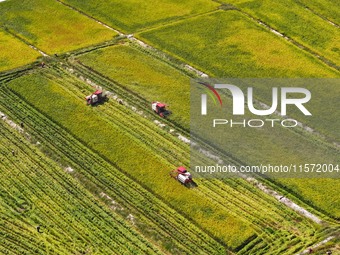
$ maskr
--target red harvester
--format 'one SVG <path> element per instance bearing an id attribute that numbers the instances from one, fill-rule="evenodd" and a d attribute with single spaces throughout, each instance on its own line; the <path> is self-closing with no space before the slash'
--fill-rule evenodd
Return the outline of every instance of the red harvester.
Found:
<path id="1" fill-rule="evenodd" d="M 95 92 L 85 98 L 87 102 L 88 105 L 94 105 L 94 104 L 102 102 L 106 97 L 101 90 L 96 90 Z"/>
<path id="2" fill-rule="evenodd" d="M 185 167 L 181 166 L 176 169 L 172 171 L 171 170 L 170 176 L 174 178 L 179 181 L 179 182 L 183 184 L 187 184 L 191 182 L 192 182 L 192 178 L 191 174 L 187 171 Z"/>
<path id="3" fill-rule="evenodd" d="M 166 109 L 166 107 L 167 105 L 163 103 L 157 102 L 152 102 L 152 110 L 156 113 L 161 117 L 165 117 L 164 118 L 171 114 L 171 112 Z"/>

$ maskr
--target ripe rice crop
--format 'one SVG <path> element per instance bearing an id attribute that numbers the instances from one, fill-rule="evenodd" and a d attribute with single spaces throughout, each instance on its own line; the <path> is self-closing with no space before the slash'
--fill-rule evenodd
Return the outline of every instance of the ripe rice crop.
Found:
<path id="1" fill-rule="evenodd" d="M 1 40 L 0 49 L 0 72 L 6 70 L 22 66 L 31 62 L 36 61 L 37 57 L 41 56 L 38 52 L 32 49 L 25 44 L 4 31 L 0 30 L 0 42 Z"/>
<path id="2" fill-rule="evenodd" d="M 109 29 L 55 1 L 41 0 L 32 1 L 6 1 L 1 3 L 0 14 L 0 24 L 27 41 L 48 54 L 61 53 L 98 43 L 103 41 L 112 39 L 117 34 Z"/>
<path id="3" fill-rule="evenodd" d="M 122 1 L 116 0 L 106 1 L 100 0 L 96 1 L 62 0 L 64 2 L 73 6 L 121 31 L 129 33 L 134 33 L 139 30 L 148 27 L 170 22 L 191 15 L 195 15 L 213 10 L 217 8 L 219 4 L 212 1 L 206 0 L 173 1 L 169 0 L 152 0 L 144 1 L 128 0 Z"/>

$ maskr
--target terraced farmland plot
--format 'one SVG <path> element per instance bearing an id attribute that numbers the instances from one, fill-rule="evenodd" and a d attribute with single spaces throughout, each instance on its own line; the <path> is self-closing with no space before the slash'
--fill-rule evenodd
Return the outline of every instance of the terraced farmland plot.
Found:
<path id="1" fill-rule="evenodd" d="M 169 105 L 169 109 L 174 113 L 170 118 L 177 123 L 189 128 L 189 90 L 190 78 L 174 68 L 151 56 L 141 52 L 135 48 L 130 47 L 127 45 L 119 45 L 99 50 L 77 57 L 83 65 L 91 67 L 102 74 L 119 83 L 127 89 L 141 96 L 150 102 L 150 108 L 153 101 L 160 101 Z"/>
<path id="2" fill-rule="evenodd" d="M 160 254 L 157 248 L 150 244 L 148 240 L 134 230 L 132 226 L 126 223 L 124 218 L 104 207 L 105 204 L 97 199 L 75 181 L 60 167 L 48 158 L 5 123 L 0 121 L 0 189 L 1 193 L 0 202 L 1 217 L 0 222 L 0 250 L 1 254 L 52 254 L 75 254 L 79 253 L 130 254 L 137 253 Z M 11 150 L 15 150 L 15 156 L 12 155 Z M 35 227 L 40 226 L 39 233 Z"/>
<path id="3" fill-rule="evenodd" d="M 216 212 L 222 212 L 219 208 L 237 213 L 237 217 L 249 222 L 256 231 L 258 236 L 242 248 L 239 253 L 245 255 L 261 249 L 263 255 L 269 252 L 279 252 L 289 254 L 294 250 L 298 250 L 312 243 L 322 239 L 325 235 L 330 234 L 329 230 L 318 227 L 263 193 L 244 181 L 238 180 L 230 180 L 225 184 L 221 182 L 204 182 L 197 179 L 199 187 L 188 193 L 175 182 L 173 188 L 171 183 L 166 184 L 168 192 L 178 193 L 178 189 L 186 195 L 199 196 L 206 206 L 204 210 L 210 217 L 214 217 Z M 167 219 L 175 213 L 165 212 L 161 213 L 151 195 L 142 194 L 148 198 L 144 202 L 138 201 L 136 191 L 141 192 L 137 185 L 121 186 L 121 175 L 110 166 L 98 164 L 101 160 L 95 159 L 82 148 L 75 149 L 79 146 L 64 128 L 56 128 L 52 121 L 43 121 L 36 118 L 34 110 L 19 100 L 9 90 L 4 89 L 2 93 L 8 95 L 7 102 L 3 107 L 17 117 L 19 121 L 25 118 L 27 112 L 31 113 L 30 118 L 25 120 L 31 131 L 40 136 L 39 140 L 52 145 L 52 155 L 64 154 L 68 157 L 72 155 L 72 162 L 76 161 L 80 167 L 75 167 L 75 177 L 82 168 L 87 169 L 81 173 L 91 179 L 92 184 L 86 181 L 87 185 L 91 187 L 102 187 L 106 194 L 126 205 L 127 201 L 136 200 L 129 205 L 133 207 L 141 208 L 140 214 L 149 216 L 158 222 L 158 216 L 152 217 L 153 213 L 164 216 L 165 223 L 160 226 L 168 226 Z M 183 162 L 187 160 L 189 152 L 181 145 L 171 141 L 171 135 L 159 134 L 154 129 L 153 124 L 134 114 L 129 114 L 129 110 L 116 103 L 108 103 L 103 106 L 84 111 L 92 118 L 98 114 L 102 120 L 106 119 L 111 123 L 117 125 L 122 129 L 136 138 L 144 136 L 148 133 L 158 137 L 149 136 L 148 141 L 145 141 L 149 149 L 163 157 L 171 159 L 170 162 Z M 68 107 L 72 108 L 76 101 L 83 101 L 83 95 L 80 91 L 89 90 L 89 86 L 78 82 L 59 70 L 53 75 L 54 71 L 51 70 L 41 77 L 41 81 L 36 83 L 43 85 L 42 80 L 53 79 L 54 84 L 61 84 L 66 89 L 62 94 L 66 96 L 66 101 L 70 103 L 69 98 L 73 103 Z M 175 231 L 171 231 L 176 241 L 185 228 L 179 228 Z M 209 249 L 209 244 L 196 245 L 193 246 L 203 251 Z M 176 144 L 176 152 L 166 152 L 165 147 L 172 147 Z M 142 206 L 152 201 L 152 210 L 145 211 L 147 207 Z M 138 166 L 128 173 L 135 177 L 137 173 Z M 215 254 L 222 250 L 217 247 L 208 253 Z M 196 217 L 200 210 L 196 202 L 194 211 Z M 208 207 L 213 201 L 216 206 L 212 212 Z M 192 230 L 191 236 L 199 230 L 191 227 L 187 230 Z M 26 81 L 38 81 L 36 75 L 35 79 L 25 77 Z M 153 185 L 147 184 L 148 189 L 158 185 L 154 181 Z M 172 205 L 184 202 L 177 198 Z M 185 241 L 187 249 L 191 249 L 190 242 Z M 138 214 L 135 224 L 139 225 L 140 218 Z M 17 80 L 17 84 L 22 83 L 24 77 Z M 229 231 L 232 226 L 228 225 L 224 231 Z M 44 88 L 43 90 L 46 96 L 50 95 Z M 64 93 L 73 92 L 73 97 Z M 161 189 L 157 189 L 156 194 L 160 195 Z M 58 90 L 54 87 L 53 94 L 56 94 Z M 97 163 L 85 164 L 90 160 Z M 14 80 L 11 86 L 17 87 Z M 195 222 L 200 223 L 197 218 L 193 218 Z M 47 142 L 52 135 L 53 141 Z M 300 222 L 299 226 L 295 226 L 296 221 Z M 172 155 L 178 157 L 171 160 Z M 206 230 L 211 232 L 211 226 Z M 102 140 L 105 140 L 105 136 L 101 136 Z M 93 177 L 88 177 L 91 172 Z M 224 216 L 219 213 L 219 218 Z M 145 224 L 150 224 L 144 219 Z M 161 236 L 163 231 L 158 231 Z M 67 152 L 62 148 L 68 148 Z M 101 191 L 95 191 L 98 195 Z M 187 222 L 184 226 L 190 226 Z M 282 241 L 286 244 L 282 247 Z M 191 218 L 191 214 L 186 216 Z M 195 250 L 195 254 L 200 253 Z"/>
<path id="4" fill-rule="evenodd" d="M 27 45 L 11 35 L 0 29 L 0 72 L 21 66 L 27 64 L 36 60 L 41 55 L 36 51 L 29 47 Z"/>
<path id="5" fill-rule="evenodd" d="M 57 2 L 58 1 L 40 0 L 30 1 L 26 0 L 22 1 L 15 0 L 0 2 L 0 25 L 5 27 L 9 30 L 48 54 L 61 53 L 98 43 L 103 41 L 112 39 L 117 34 L 109 29 Z"/>
<path id="6" fill-rule="evenodd" d="M 193 18 L 165 27 L 144 32 L 137 36 L 150 43 L 159 49 L 163 50 L 215 77 L 236 77 L 240 78 L 259 77 L 300 77 L 337 77 L 337 73 L 327 68 L 315 58 L 310 56 L 294 46 L 258 25 L 239 12 L 235 11 L 219 11 L 212 14 Z"/>
<path id="7" fill-rule="evenodd" d="M 207 0 L 171 1 L 173 0 L 149 0 L 145 1 L 129 0 L 122 1 L 116 0 L 107 1 L 103 0 L 96 1 L 66 0 L 61 0 L 61 1 L 71 5 L 109 25 L 124 32 L 133 33 L 144 28 L 165 23 L 191 15 L 195 15 L 217 9 L 220 4 Z"/>

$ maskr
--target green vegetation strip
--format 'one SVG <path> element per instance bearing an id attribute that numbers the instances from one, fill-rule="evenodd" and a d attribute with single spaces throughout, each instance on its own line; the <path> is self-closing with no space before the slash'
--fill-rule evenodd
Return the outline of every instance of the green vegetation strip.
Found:
<path id="1" fill-rule="evenodd" d="M 4 26 L 9 30 L 45 52 L 49 54 L 61 53 L 98 43 L 103 41 L 112 39 L 117 34 L 94 21 L 82 15 L 55 1 L 39 0 L 33 2 L 27 1 L 20 1 L 20 5 L 17 1 L 6 1 L 1 3 L 0 14 L 0 25 Z"/>

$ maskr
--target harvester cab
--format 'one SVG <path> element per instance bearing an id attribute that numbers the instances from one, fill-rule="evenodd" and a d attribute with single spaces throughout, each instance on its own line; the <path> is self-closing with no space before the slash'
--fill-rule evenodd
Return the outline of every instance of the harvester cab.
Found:
<path id="1" fill-rule="evenodd" d="M 85 98 L 87 102 L 88 105 L 95 105 L 96 103 L 100 103 L 105 100 L 106 97 L 101 90 L 96 90 L 95 92 Z"/>
<path id="2" fill-rule="evenodd" d="M 186 185 L 192 182 L 192 175 L 187 171 L 185 167 L 181 166 L 176 169 L 172 171 L 171 170 L 170 176 L 174 178 L 180 182 L 181 183 L 185 185 Z"/>
<path id="3" fill-rule="evenodd" d="M 172 113 L 166 109 L 167 105 L 163 103 L 157 102 L 152 102 L 152 110 L 156 113 L 161 117 L 165 117 L 164 118 L 170 115 Z"/>

